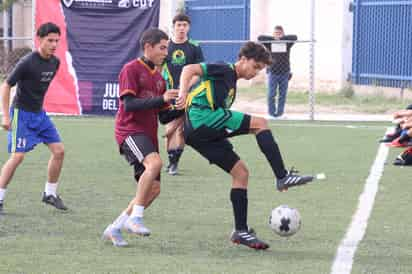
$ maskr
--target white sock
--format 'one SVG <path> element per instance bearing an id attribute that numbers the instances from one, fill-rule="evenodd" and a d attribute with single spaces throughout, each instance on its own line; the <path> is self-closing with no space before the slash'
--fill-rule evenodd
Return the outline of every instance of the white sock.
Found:
<path id="1" fill-rule="evenodd" d="M 7 189 L 0 188 L 0 202 L 3 202 Z"/>
<path id="2" fill-rule="evenodd" d="M 46 196 L 53 195 L 55 197 L 57 197 L 57 192 L 56 194 L 58 185 L 57 181 L 56 183 L 54 183 L 46 182 L 45 187 L 45 192 Z"/>
<path id="3" fill-rule="evenodd" d="M 125 212 L 122 213 L 122 214 L 118 216 L 116 220 L 112 223 L 112 226 L 117 229 L 121 229 L 126 221 L 129 217 L 129 215 Z"/>
<path id="4" fill-rule="evenodd" d="M 133 208 L 132 214 L 129 216 L 133 218 L 134 217 L 140 217 L 142 218 L 143 216 L 144 206 L 138 205 L 134 205 Z"/>

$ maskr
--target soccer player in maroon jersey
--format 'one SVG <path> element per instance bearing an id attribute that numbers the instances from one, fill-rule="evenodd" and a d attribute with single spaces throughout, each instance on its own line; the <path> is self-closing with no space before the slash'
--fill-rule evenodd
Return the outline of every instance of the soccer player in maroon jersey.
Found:
<path id="1" fill-rule="evenodd" d="M 178 90 L 166 90 L 166 83 L 156 67 L 161 65 L 168 53 L 168 35 L 159 29 L 149 29 L 143 33 L 140 42 L 143 52 L 143 56 L 124 65 L 119 75 L 120 95 L 120 102 L 115 121 L 115 136 L 121 153 L 134 168 L 135 178 L 138 184 L 136 194 L 127 207 L 116 220 L 105 229 L 102 237 L 106 240 L 111 240 L 114 246 L 124 246 L 128 244 L 123 238 L 121 232 L 122 227 L 131 233 L 146 236 L 150 235 L 150 230 L 143 224 L 143 212 L 160 193 L 160 175 L 162 163 L 159 153 L 158 140 L 158 115 L 160 110 L 168 106 L 171 101 L 177 98 Z"/>

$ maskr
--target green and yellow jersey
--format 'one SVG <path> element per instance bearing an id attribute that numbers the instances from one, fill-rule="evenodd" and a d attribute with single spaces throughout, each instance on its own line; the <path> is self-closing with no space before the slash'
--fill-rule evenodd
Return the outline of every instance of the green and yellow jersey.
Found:
<path id="1" fill-rule="evenodd" d="M 243 114 L 234 112 L 229 110 L 233 103 L 236 97 L 236 87 L 237 77 L 234 64 L 226 63 L 200 63 L 201 67 L 203 71 L 203 75 L 200 80 L 191 90 L 187 97 L 186 105 L 189 121 L 194 129 L 203 125 L 214 128 L 229 128 L 234 130 L 238 128 L 243 118 Z"/>

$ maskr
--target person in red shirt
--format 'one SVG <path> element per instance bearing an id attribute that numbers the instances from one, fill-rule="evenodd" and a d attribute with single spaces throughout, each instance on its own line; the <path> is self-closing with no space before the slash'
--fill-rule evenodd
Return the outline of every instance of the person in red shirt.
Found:
<path id="1" fill-rule="evenodd" d="M 112 241 L 114 246 L 126 246 L 127 242 L 123 238 L 121 232 L 122 227 L 131 233 L 146 236 L 150 235 L 150 230 L 143 224 L 143 212 L 160 193 L 160 174 L 162 163 L 160 156 L 157 136 L 158 126 L 158 117 L 160 110 L 169 107 L 171 101 L 176 99 L 178 95 L 178 90 L 166 90 L 166 83 L 157 69 L 163 62 L 168 52 L 168 35 L 159 29 L 149 29 L 143 33 L 140 42 L 143 52 L 143 56 L 124 65 L 119 75 L 120 97 L 119 108 L 115 120 L 115 136 L 120 152 L 134 168 L 134 175 L 137 182 L 137 190 L 135 196 L 130 202 L 128 206 L 114 222 L 107 227 L 103 234 L 103 239 Z"/>

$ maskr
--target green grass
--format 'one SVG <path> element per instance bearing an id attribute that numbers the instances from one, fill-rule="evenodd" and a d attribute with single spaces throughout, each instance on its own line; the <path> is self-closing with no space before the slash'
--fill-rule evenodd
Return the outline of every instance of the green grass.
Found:
<path id="1" fill-rule="evenodd" d="M 71 211 L 63 214 L 39 202 L 44 185 L 48 152 L 42 144 L 29 154 L 15 175 L 7 194 L 5 208 L 7 214 L 0 219 L 0 273 L 301 273 L 310 274 L 329 273 L 336 250 L 349 224 L 377 150 L 376 140 L 383 134 L 386 125 L 376 123 L 348 125 L 344 123 L 294 123 L 282 121 L 272 122 L 271 127 L 279 143 L 287 165 L 308 173 L 325 172 L 328 179 L 317 184 L 280 193 L 275 190 L 273 175 L 252 136 L 244 136 L 233 139 L 234 146 L 250 170 L 249 198 L 249 224 L 257 230 L 260 237 L 271 244 L 269 251 L 261 252 L 230 244 L 228 237 L 232 227 L 232 210 L 229 198 L 230 176 L 210 165 L 190 148 L 186 149 L 181 162 L 183 175 L 172 177 L 162 173 L 162 193 L 145 214 L 146 223 L 153 233 L 150 238 L 136 238 L 126 234 L 130 247 L 122 249 L 101 242 L 100 237 L 106 225 L 111 222 L 127 204 L 135 190 L 131 169 L 118 153 L 113 136 L 113 118 L 53 118 L 65 142 L 66 156 L 61 180 L 60 193 Z M 412 239 L 409 212 L 411 168 L 402 169 L 387 165 L 367 232 L 356 254 L 353 273 L 412 273 L 411 251 Z M 280 204 L 286 204 L 298 208 L 302 216 L 303 227 L 296 235 L 288 239 L 277 237 L 267 226 L 270 210 Z M 7 160 L 5 132 L 0 135 L 0 164 Z M 396 156 L 394 151 L 389 160 Z M 166 158 L 162 149 L 162 159 Z"/>
<path id="2" fill-rule="evenodd" d="M 338 93 L 321 93 L 315 92 L 315 106 L 320 106 L 329 107 L 335 111 L 348 112 L 348 111 L 374 114 L 387 113 L 392 113 L 396 110 L 403 108 L 408 104 L 408 101 L 393 97 L 389 98 L 380 94 L 372 95 L 360 95 L 346 96 L 344 92 Z M 238 93 L 238 97 L 246 101 L 249 100 L 262 100 L 265 104 L 267 89 L 265 86 L 257 86 L 252 88 L 240 88 L 240 92 Z M 307 91 L 303 92 L 289 89 L 287 97 L 287 105 L 307 105 L 309 101 L 309 95 Z"/>

